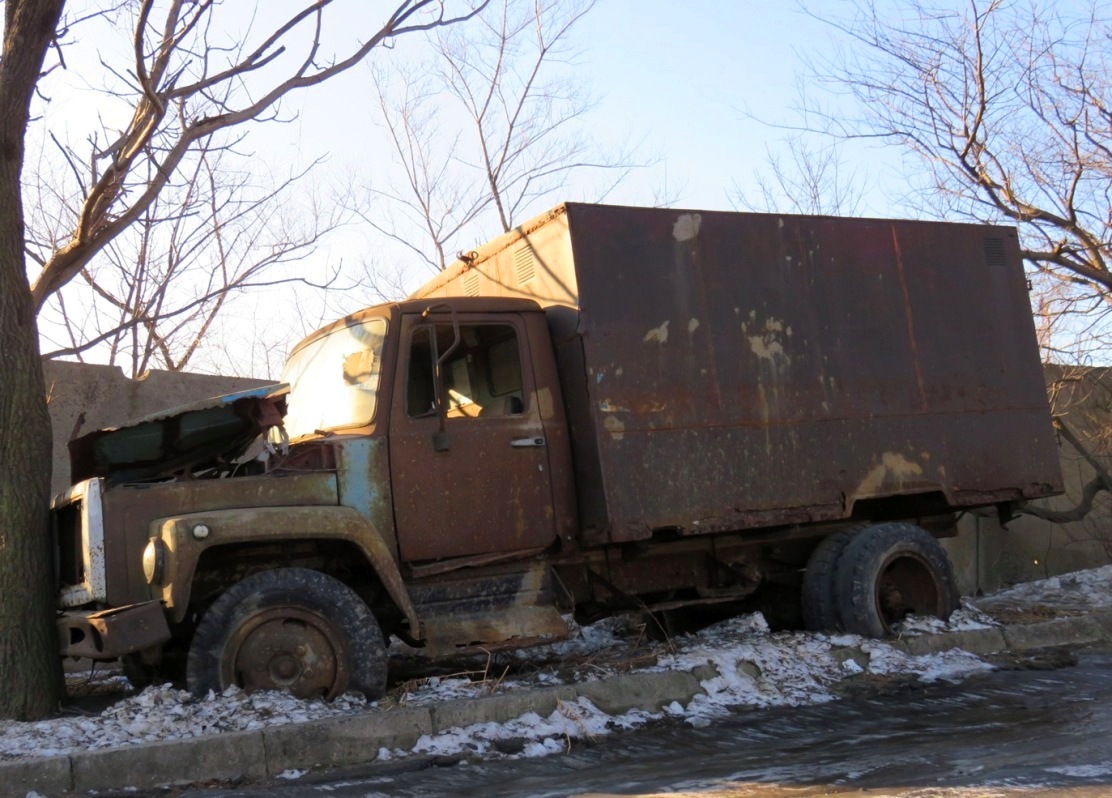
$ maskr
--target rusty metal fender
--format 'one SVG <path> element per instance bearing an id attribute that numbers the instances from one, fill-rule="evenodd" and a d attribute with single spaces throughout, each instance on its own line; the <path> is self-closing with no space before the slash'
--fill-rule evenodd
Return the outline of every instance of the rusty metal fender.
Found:
<path id="1" fill-rule="evenodd" d="M 353 542 L 364 555 L 380 579 L 391 598 L 406 617 L 415 636 L 421 635 L 416 611 L 389 546 L 378 529 L 356 510 L 346 506 L 284 506 L 210 511 L 173 516 L 152 521 L 149 527 L 150 537 L 162 541 L 161 561 L 162 579 L 152 588 L 156 595 L 159 591 L 174 623 L 184 619 L 189 601 L 193 577 L 200 556 L 207 549 L 234 543 L 259 542 L 273 543 L 298 540 L 339 540 Z M 204 529 L 200 540 L 194 532 L 201 524 Z"/>

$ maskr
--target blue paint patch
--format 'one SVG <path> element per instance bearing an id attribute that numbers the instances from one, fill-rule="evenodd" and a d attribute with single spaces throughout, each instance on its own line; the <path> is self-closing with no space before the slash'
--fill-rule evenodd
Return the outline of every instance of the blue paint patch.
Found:
<path id="1" fill-rule="evenodd" d="M 374 475 L 387 472 L 378 461 L 387 456 L 386 439 L 361 437 L 347 439 L 338 444 L 339 451 L 338 474 L 340 504 L 353 508 L 380 529 L 381 516 L 389 501 L 387 486 L 380 484 Z"/>

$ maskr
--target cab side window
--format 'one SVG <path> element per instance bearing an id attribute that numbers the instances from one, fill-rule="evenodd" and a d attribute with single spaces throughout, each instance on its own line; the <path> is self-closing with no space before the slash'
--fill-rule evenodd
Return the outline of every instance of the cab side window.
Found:
<path id="1" fill-rule="evenodd" d="M 451 350 L 442 366 L 441 401 L 446 404 L 448 418 L 485 418 L 517 415 L 524 412 L 522 370 L 516 329 L 506 324 L 469 325 L 461 324 L 459 345 Z M 406 399 L 407 413 L 411 418 L 435 414 L 435 364 L 453 345 L 455 335 L 451 324 L 417 326 L 411 335 Z"/>

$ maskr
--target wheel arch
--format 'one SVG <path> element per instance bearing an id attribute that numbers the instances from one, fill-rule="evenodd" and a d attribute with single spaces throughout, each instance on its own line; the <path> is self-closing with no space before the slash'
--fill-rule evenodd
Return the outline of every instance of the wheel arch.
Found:
<path id="1" fill-rule="evenodd" d="M 852 520 L 861 523 L 879 523 L 951 514 L 955 506 L 950 495 L 940 488 L 936 490 L 928 490 L 912 493 L 900 493 L 863 497 L 850 497 L 848 509 Z"/>
<path id="2" fill-rule="evenodd" d="M 151 585 L 155 596 L 165 603 L 172 623 L 180 623 L 186 618 L 199 566 L 207 567 L 223 553 L 235 557 L 256 554 L 272 546 L 288 547 L 303 544 L 320 549 L 329 547 L 357 555 L 355 566 L 367 568 L 378 580 L 394 605 L 408 621 L 411 635 L 420 636 L 419 622 L 393 553 L 383 535 L 364 517 L 350 507 L 295 506 L 221 510 L 179 515 L 153 521 L 148 529 L 152 543 L 147 547 L 157 546 L 162 564 L 161 578 Z M 200 526 L 208 531 L 201 538 L 193 531 Z"/>

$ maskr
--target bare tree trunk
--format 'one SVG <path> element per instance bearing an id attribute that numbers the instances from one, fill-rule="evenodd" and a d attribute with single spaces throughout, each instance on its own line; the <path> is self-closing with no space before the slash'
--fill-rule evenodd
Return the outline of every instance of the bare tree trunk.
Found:
<path id="1" fill-rule="evenodd" d="M 0 685 L 0 718 L 31 718 L 55 710 L 62 683 L 54 628 L 48 506 L 52 445 L 34 315 L 44 302 L 85 269 L 125 230 L 145 215 L 199 144 L 224 131 L 278 118 L 277 109 L 285 95 L 315 86 L 363 62 L 375 48 L 387 46 L 402 36 L 467 21 L 481 12 L 489 0 L 463 0 L 454 16 L 442 0 L 401 0 L 378 31 L 356 37 L 343 52 L 322 52 L 322 23 L 333 0 L 309 0 L 296 4 L 284 22 L 279 18 L 252 50 L 211 46 L 206 36 L 221 26 L 210 19 L 221 3 L 142 0 L 134 4 L 137 14 L 132 49 L 137 60 L 126 82 L 136 108 L 131 122 L 106 150 L 92 140 L 93 159 L 101 165 L 96 181 L 86 186 L 69 240 L 42 260 L 40 273 L 29 286 L 26 275 L 25 230 L 20 181 L 31 102 L 43 70 L 45 54 L 55 38 L 65 0 L 0 0 L 4 15 L 3 48 L 0 57 Z M 304 50 L 269 88 L 244 80 L 279 59 L 296 43 Z M 151 17 L 165 14 L 164 25 Z"/>
<path id="2" fill-rule="evenodd" d="M 61 693 L 61 675 L 54 622 L 50 537 L 47 523 L 51 462 L 51 433 L 29 286 L 22 268 L 22 240 L 10 234 L 19 227 L 6 220 L 19 209 L 19 202 L 9 203 L 10 191 L 0 189 L 0 352 L 5 353 L 0 362 L 0 491 L 0 672 L 4 679 L 4 689 L 0 690 L 0 717 L 22 719 L 44 717 L 56 711 Z M 0 183 L 8 184 L 11 170 L 6 160 L 0 167 Z"/>
<path id="3" fill-rule="evenodd" d="M 62 0 L 7 0 L 0 74 L 0 674 L 5 682 L 0 694 L 0 718 L 30 719 L 46 716 L 56 711 L 62 690 L 62 678 L 53 619 L 53 594 L 48 511 L 51 464 L 51 426 L 47 410 L 34 311 L 24 260 L 23 217 L 20 178 L 24 154 L 24 138 L 32 94 L 42 68 L 45 52 L 53 37 L 63 4 Z"/>

